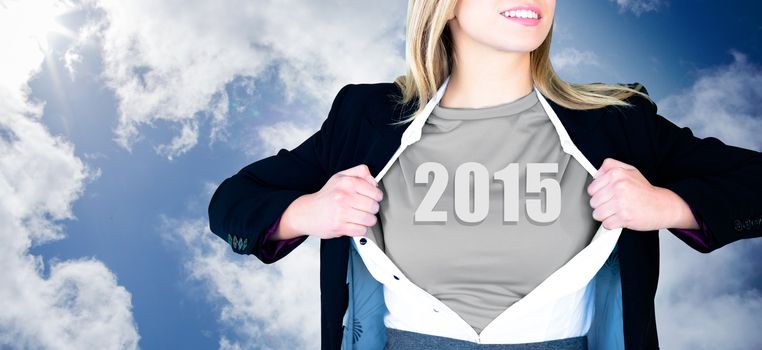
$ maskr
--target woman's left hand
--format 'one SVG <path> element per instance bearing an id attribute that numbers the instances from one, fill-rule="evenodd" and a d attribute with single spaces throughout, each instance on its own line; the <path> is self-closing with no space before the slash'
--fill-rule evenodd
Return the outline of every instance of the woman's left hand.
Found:
<path id="1" fill-rule="evenodd" d="M 678 195 L 667 189 L 654 186 L 633 166 L 611 158 L 606 158 L 587 189 L 587 193 L 591 195 L 590 204 L 594 210 L 592 215 L 595 220 L 600 221 L 607 230 L 620 227 L 640 231 L 658 230 L 663 228 L 674 227 L 681 222 L 695 222 L 688 206 Z"/>

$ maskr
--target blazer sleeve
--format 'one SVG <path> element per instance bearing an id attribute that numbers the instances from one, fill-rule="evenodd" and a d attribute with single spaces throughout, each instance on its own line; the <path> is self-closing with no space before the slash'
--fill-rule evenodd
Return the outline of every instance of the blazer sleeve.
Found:
<path id="1" fill-rule="evenodd" d="M 642 106 L 648 126 L 651 151 L 654 156 L 655 176 L 654 185 L 669 189 L 686 201 L 702 227 L 701 234 L 690 238 L 678 229 L 667 229 L 694 249 L 703 253 L 708 253 L 737 240 L 762 236 L 762 187 L 759 182 L 762 178 L 762 152 L 729 145 L 714 137 L 701 138 L 694 136 L 691 128 L 678 126 L 659 114 L 655 102 L 641 97 L 635 97 Z M 641 86 L 641 91 L 647 94 L 646 88 Z"/>
<path id="2" fill-rule="evenodd" d="M 680 239 L 687 244 L 696 250 L 700 251 L 703 249 L 707 249 L 711 244 L 711 235 L 706 224 L 696 210 L 689 205 L 690 210 L 700 228 L 695 229 L 673 228 L 668 229 Z"/>
<path id="3" fill-rule="evenodd" d="M 279 260 L 287 255 L 307 239 L 308 233 L 283 242 L 266 241 L 278 224 L 281 215 L 294 200 L 303 195 L 319 191 L 333 174 L 329 174 L 328 165 L 332 153 L 336 151 L 336 136 L 343 102 L 351 83 L 341 88 L 334 99 L 327 117 L 322 124 L 320 129 L 292 150 L 281 149 L 275 154 L 253 162 L 222 182 L 212 195 L 208 208 L 209 224 L 211 232 L 229 243 L 233 251 L 239 254 L 253 254 L 265 264 L 270 264 Z"/>
<path id="4" fill-rule="evenodd" d="M 290 251 L 303 242 L 309 235 L 304 235 L 282 240 L 270 240 L 276 231 L 282 217 L 281 214 L 276 220 L 261 237 L 258 244 L 259 249 L 253 253 L 263 261 L 269 261 L 271 262 L 279 259 L 286 255 L 285 250 Z"/>

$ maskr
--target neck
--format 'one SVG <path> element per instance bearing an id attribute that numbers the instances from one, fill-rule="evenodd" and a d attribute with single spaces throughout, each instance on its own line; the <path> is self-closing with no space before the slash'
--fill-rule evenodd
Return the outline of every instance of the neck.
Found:
<path id="1" fill-rule="evenodd" d="M 512 52 L 500 51 L 474 43 L 470 47 L 457 49 L 448 86 L 440 102 L 440 106 L 452 108 L 476 108 L 492 106 L 513 101 L 531 92 L 533 88 L 533 82 L 530 71 L 530 52 Z"/>

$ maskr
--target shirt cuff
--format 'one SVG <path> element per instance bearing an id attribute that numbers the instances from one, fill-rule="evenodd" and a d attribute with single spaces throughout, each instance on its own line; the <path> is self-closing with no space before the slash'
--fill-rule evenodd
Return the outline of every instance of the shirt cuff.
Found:
<path id="1" fill-rule="evenodd" d="M 668 228 L 672 232 L 681 235 L 689 240 L 697 246 L 705 249 L 709 249 L 712 241 L 711 235 L 709 229 L 706 224 L 701 218 L 695 210 L 689 204 L 689 207 L 700 228 L 696 229 Z"/>
<path id="2" fill-rule="evenodd" d="M 282 240 L 270 240 L 269 238 L 274 235 L 282 217 L 281 214 L 262 236 L 259 243 L 260 250 L 259 255 L 261 258 L 272 261 L 278 259 L 275 259 L 279 252 L 284 251 L 284 247 L 296 246 L 303 240 L 304 236 L 298 236 L 290 239 Z"/>

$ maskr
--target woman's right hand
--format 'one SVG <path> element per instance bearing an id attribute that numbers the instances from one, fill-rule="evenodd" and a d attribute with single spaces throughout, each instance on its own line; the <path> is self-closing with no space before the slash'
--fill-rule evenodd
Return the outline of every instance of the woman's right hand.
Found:
<path id="1" fill-rule="evenodd" d="M 383 199 L 383 194 L 365 163 L 339 172 L 332 176 L 318 192 L 304 195 L 294 200 L 284 213 L 281 224 L 281 229 L 285 224 L 289 231 L 316 236 L 322 239 L 329 239 L 345 235 L 350 236 L 363 236 L 368 232 L 368 228 L 376 224 L 377 219 L 375 214 L 379 211 L 379 202 Z"/>

